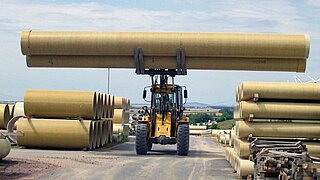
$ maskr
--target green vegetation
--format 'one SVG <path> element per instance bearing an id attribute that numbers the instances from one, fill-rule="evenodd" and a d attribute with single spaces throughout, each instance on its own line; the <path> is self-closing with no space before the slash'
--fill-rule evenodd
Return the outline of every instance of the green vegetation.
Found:
<path id="1" fill-rule="evenodd" d="M 229 120 L 228 120 L 221 122 L 220 122 L 217 124 L 218 128 L 216 129 L 231 129 L 235 124 L 235 120 L 233 119 Z"/>
<path id="2" fill-rule="evenodd" d="M 233 113 L 231 109 L 229 108 L 226 108 L 219 110 L 220 111 L 218 112 L 223 114 L 220 116 L 215 116 L 215 114 L 211 115 L 206 113 L 202 113 L 192 114 L 189 116 L 190 124 L 194 124 L 198 123 L 203 124 L 207 123 L 209 120 L 218 122 L 222 122 L 228 120 L 233 119 Z"/>

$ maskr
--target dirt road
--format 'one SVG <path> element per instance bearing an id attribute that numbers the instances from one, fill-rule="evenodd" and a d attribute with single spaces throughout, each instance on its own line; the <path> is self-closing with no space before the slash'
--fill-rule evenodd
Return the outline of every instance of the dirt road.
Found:
<path id="1" fill-rule="evenodd" d="M 176 145 L 163 146 L 161 145 L 154 145 L 153 150 L 144 156 L 140 155 L 136 155 L 134 142 L 129 142 L 110 148 L 106 148 L 93 151 L 63 151 L 45 150 L 23 149 L 13 149 L 8 158 L 13 160 L 33 161 L 39 164 L 38 172 L 26 174 L 24 178 L 57 179 L 135 179 L 218 179 L 236 179 L 229 164 L 225 158 L 223 149 L 219 143 L 210 137 L 191 136 L 190 143 L 190 151 L 189 156 L 176 156 Z M 47 167 L 44 171 L 40 171 L 42 167 Z"/>

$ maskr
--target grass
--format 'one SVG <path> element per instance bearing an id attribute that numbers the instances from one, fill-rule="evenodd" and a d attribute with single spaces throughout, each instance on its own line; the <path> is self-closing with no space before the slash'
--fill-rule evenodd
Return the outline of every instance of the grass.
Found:
<path id="1" fill-rule="evenodd" d="M 233 118 L 232 120 L 228 120 L 221 122 L 218 123 L 219 130 L 220 129 L 230 129 L 234 126 L 235 122 L 235 121 Z"/>

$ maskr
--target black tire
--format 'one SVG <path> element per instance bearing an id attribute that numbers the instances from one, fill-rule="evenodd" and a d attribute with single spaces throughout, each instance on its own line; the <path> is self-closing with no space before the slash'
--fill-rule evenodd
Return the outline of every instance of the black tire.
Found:
<path id="1" fill-rule="evenodd" d="M 139 124 L 137 125 L 136 138 L 136 143 L 135 141 L 136 148 L 136 152 L 137 154 L 141 154 L 143 155 L 147 154 L 148 148 L 148 128 L 147 124 Z"/>
<path id="2" fill-rule="evenodd" d="M 148 142 L 148 151 L 151 151 L 152 147 L 153 143 L 152 145 L 152 142 Z"/>
<path id="3" fill-rule="evenodd" d="M 189 125 L 187 124 L 183 124 L 178 126 L 177 135 L 177 154 L 183 156 L 184 156 L 188 155 L 189 149 Z"/>

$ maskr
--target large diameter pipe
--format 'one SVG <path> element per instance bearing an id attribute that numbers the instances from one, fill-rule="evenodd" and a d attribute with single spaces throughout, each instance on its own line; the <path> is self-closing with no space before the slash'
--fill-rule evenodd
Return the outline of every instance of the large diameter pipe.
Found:
<path id="1" fill-rule="evenodd" d="M 49 118 L 76 118 L 81 117 L 85 119 L 95 119 L 99 117 L 96 112 L 100 112 L 99 107 L 96 103 L 98 98 L 95 92 L 73 91 L 63 91 L 41 90 L 27 90 L 25 94 L 24 101 L 24 111 L 27 116 Z"/>
<path id="2" fill-rule="evenodd" d="M 247 140 L 239 139 L 237 136 L 234 140 L 234 149 L 237 155 L 238 156 L 245 159 L 248 159 L 250 155 L 250 142 L 246 141 Z"/>
<path id="3" fill-rule="evenodd" d="M 8 104 L 9 111 L 10 117 L 10 119 L 14 117 L 15 104 Z"/>
<path id="4" fill-rule="evenodd" d="M 260 99 L 269 99 L 284 100 L 288 101 L 299 100 L 320 100 L 320 85 L 315 83 L 295 83 L 275 82 L 244 82 L 238 86 L 238 97 L 239 95 L 238 101 L 244 101 L 249 100 L 254 98 L 254 94 L 258 94 Z"/>
<path id="5" fill-rule="evenodd" d="M 255 59 L 257 58 L 247 58 L 213 57 L 188 57 L 186 60 L 186 68 L 189 69 L 216 70 L 235 70 L 258 71 L 279 71 L 300 72 L 304 72 L 306 68 L 306 59 L 295 59 L 263 58 Z M 70 68 L 135 68 L 133 57 L 121 56 L 76 56 L 43 55 L 39 56 L 27 56 L 27 67 L 47 67 Z M 147 69 L 175 69 L 177 66 L 176 61 L 176 57 L 144 57 L 144 67 Z"/>
<path id="6" fill-rule="evenodd" d="M 207 128 L 207 126 L 189 126 L 189 129 L 192 130 L 206 130 Z"/>
<path id="7" fill-rule="evenodd" d="M 269 137 L 290 138 L 320 138 L 320 128 L 319 124 L 313 123 L 273 123 L 269 122 L 269 123 L 258 122 L 236 121 L 236 135 L 241 138 L 246 138 L 251 134 L 255 137 Z"/>
<path id="8" fill-rule="evenodd" d="M 113 123 L 116 124 L 122 124 L 124 123 L 125 111 L 122 109 L 114 109 Z"/>
<path id="9" fill-rule="evenodd" d="M 303 142 L 303 144 L 305 144 L 307 148 L 308 152 L 311 156 L 314 156 L 320 158 L 320 143 L 318 142 Z"/>
<path id="10" fill-rule="evenodd" d="M 0 138 L 0 160 L 4 158 L 9 154 L 11 149 L 11 145 L 8 139 L 4 138 Z"/>
<path id="11" fill-rule="evenodd" d="M 9 108 L 7 104 L 0 104 L 0 129 L 6 129 L 7 125 L 7 123 L 8 123 L 10 119 L 10 115 Z"/>
<path id="12" fill-rule="evenodd" d="M 115 95 L 114 100 L 114 108 L 117 109 L 124 109 L 125 111 L 126 108 L 125 101 L 123 97 L 116 97 Z"/>
<path id="13" fill-rule="evenodd" d="M 235 163 L 236 165 L 236 158 L 237 156 L 233 148 L 227 147 L 226 148 L 226 154 L 227 160 L 228 160 L 230 164 L 234 171 L 235 169 L 236 171 Z"/>
<path id="14" fill-rule="evenodd" d="M 237 107 L 236 108 L 235 114 L 235 118 L 249 118 L 250 114 L 252 114 L 254 118 L 259 119 L 269 119 L 267 118 L 274 119 L 301 119 L 301 120 L 305 119 L 309 120 L 313 119 L 317 120 L 320 116 L 320 106 L 319 104 L 311 103 L 298 103 L 276 102 L 253 102 L 241 101 L 243 102 L 239 102 L 239 106 Z"/>
<path id="15" fill-rule="evenodd" d="M 75 120 L 53 119 L 40 119 L 30 118 L 32 119 L 24 118 L 20 118 L 17 124 L 17 130 L 22 132 L 24 136 L 18 136 L 17 141 L 18 145 L 23 146 L 29 147 L 46 148 L 69 149 L 89 149 L 92 144 L 93 139 L 92 134 L 92 124 L 93 124 L 91 120 Z"/>
<path id="16" fill-rule="evenodd" d="M 110 110 L 109 113 L 109 117 L 107 118 L 113 118 L 114 114 L 114 108 L 115 110 L 114 105 L 114 96 L 112 95 L 109 96 L 110 100 L 109 109 Z"/>
<path id="17" fill-rule="evenodd" d="M 24 102 L 19 102 L 15 103 L 15 105 L 13 117 L 21 116 L 25 116 L 24 107 Z"/>
<path id="18" fill-rule="evenodd" d="M 192 56 L 227 57 L 282 58 L 300 58 L 305 59 L 309 56 L 310 40 L 308 35 L 264 34 L 224 33 L 204 33 L 172 32 L 82 32 L 44 31 L 22 31 L 21 46 L 23 55 L 105 55 L 128 56 L 133 56 L 133 49 L 139 47 L 143 49 L 144 56 L 176 56 L 176 50 L 183 47 L 187 53 L 187 57 Z"/>
<path id="19" fill-rule="evenodd" d="M 202 135 L 206 134 L 206 131 L 204 130 L 191 130 L 190 128 L 189 134 L 192 135 Z"/>
<path id="20" fill-rule="evenodd" d="M 251 161 L 247 159 L 241 159 L 240 157 L 236 156 L 236 164 L 235 164 L 238 177 L 245 177 L 249 175 L 253 175 L 254 173 L 254 162 Z"/>
<path id="21" fill-rule="evenodd" d="M 109 135 L 109 139 L 108 143 L 112 143 L 113 141 L 113 123 L 112 119 L 110 119 L 107 121 L 108 125 L 108 130 L 109 134 L 107 135 Z"/>

